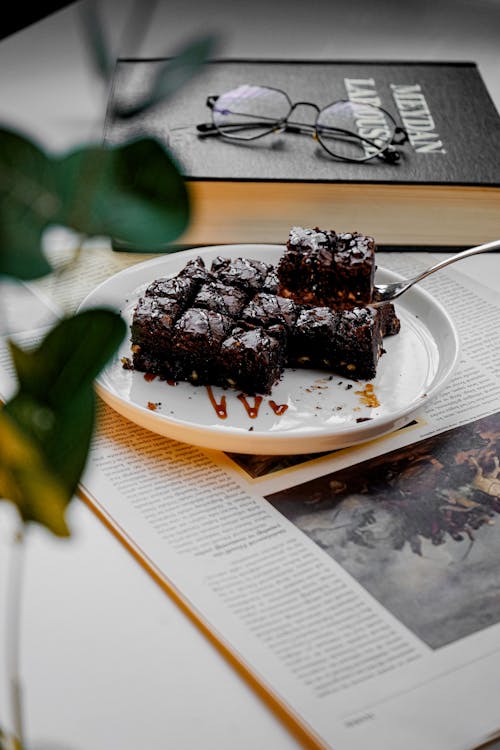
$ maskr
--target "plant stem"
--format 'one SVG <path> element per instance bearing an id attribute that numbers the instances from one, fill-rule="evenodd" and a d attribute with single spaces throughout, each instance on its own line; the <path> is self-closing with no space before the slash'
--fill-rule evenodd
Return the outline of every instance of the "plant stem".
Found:
<path id="1" fill-rule="evenodd" d="M 22 524 L 15 533 L 13 543 L 7 593 L 6 624 L 6 655 L 8 684 L 10 691 L 10 696 L 13 725 L 13 747 L 17 750 L 22 750 L 24 746 L 24 725 L 22 691 L 20 675 L 20 641 L 21 609 L 25 554 L 25 536 Z"/>
<path id="2" fill-rule="evenodd" d="M 7 306 L 5 302 L 5 296 L 7 295 L 1 293 L 1 286 L 6 283 L 0 279 L 0 336 L 7 336 L 9 331 L 8 316 Z"/>

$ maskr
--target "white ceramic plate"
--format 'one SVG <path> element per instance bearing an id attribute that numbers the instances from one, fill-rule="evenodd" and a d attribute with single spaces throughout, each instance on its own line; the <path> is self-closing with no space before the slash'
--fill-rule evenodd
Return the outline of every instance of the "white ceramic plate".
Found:
<path id="1" fill-rule="evenodd" d="M 98 378 L 96 388 L 103 400 L 126 418 L 152 431 L 178 440 L 213 449 L 254 454 L 294 454 L 333 450 L 369 440 L 407 424 L 414 413 L 439 391 L 449 379 L 458 358 L 458 336 L 452 321 L 442 306 L 424 290 L 414 287 L 397 301 L 396 308 L 401 321 L 401 333 L 384 340 L 385 352 L 379 361 L 376 378 L 372 381 L 373 395 L 366 398 L 366 382 L 349 380 L 316 370 L 286 370 L 282 379 L 260 403 L 257 416 L 250 417 L 236 391 L 212 388 L 217 403 L 225 396 L 227 417 L 222 420 L 217 414 L 206 388 L 184 383 L 172 385 L 158 379 L 147 381 L 142 373 L 124 369 L 121 359 L 130 356 L 130 340 L 126 339 L 114 359 Z M 202 256 L 208 266 L 215 256 L 256 258 L 275 263 L 283 252 L 284 247 L 275 245 L 227 245 L 195 249 L 153 259 L 119 272 L 96 288 L 82 304 L 82 308 L 103 305 L 119 309 L 128 324 L 137 298 L 149 283 L 157 278 L 177 273 L 191 257 Z M 376 281 L 386 282 L 398 279 L 397 274 L 378 268 Z M 280 415 L 273 410 L 271 401 L 287 410 Z M 255 403 L 250 396 L 247 401 L 251 407 Z"/>

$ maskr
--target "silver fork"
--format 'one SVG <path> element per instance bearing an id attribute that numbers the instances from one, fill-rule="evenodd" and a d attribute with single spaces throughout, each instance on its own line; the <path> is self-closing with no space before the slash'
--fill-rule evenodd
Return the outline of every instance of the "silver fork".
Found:
<path id="1" fill-rule="evenodd" d="M 415 284 L 433 273 L 459 260 L 481 253 L 496 249 L 500 249 L 500 240 L 495 240 L 468 249 L 458 253 L 428 268 L 413 278 L 401 281 L 385 284 L 378 284 L 374 286 L 372 302 L 377 303 L 394 300 L 409 289 Z"/>

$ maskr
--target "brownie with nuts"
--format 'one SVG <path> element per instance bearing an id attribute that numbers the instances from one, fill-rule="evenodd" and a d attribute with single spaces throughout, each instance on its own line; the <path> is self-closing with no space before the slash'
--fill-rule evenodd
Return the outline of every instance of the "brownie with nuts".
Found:
<path id="1" fill-rule="evenodd" d="M 335 337 L 336 359 L 332 364 L 334 371 L 339 374 L 354 379 L 370 379 L 375 378 L 378 360 L 383 351 L 382 320 L 380 312 L 377 308 L 369 307 L 356 307 L 340 311 L 338 326 Z"/>
<path id="2" fill-rule="evenodd" d="M 279 280 L 278 293 L 303 304 L 334 307 L 340 304 L 368 304 L 372 298 L 375 269 L 375 244 L 373 239 L 357 232 L 338 234 L 332 230 L 321 230 L 317 228 L 291 227 L 285 251 L 277 266 L 277 273 Z"/>
<path id="3" fill-rule="evenodd" d="M 294 226 L 290 231 L 285 251 L 277 266 L 277 274 L 279 282 L 278 294 L 304 304 L 321 305 L 323 281 L 322 277 L 327 274 L 328 278 L 333 259 L 332 250 L 335 246 L 336 234 L 333 230 L 324 231 L 317 228 L 313 229 Z"/>
<path id="4" fill-rule="evenodd" d="M 306 308 L 300 312 L 289 339 L 288 354 L 288 365 L 324 369 L 334 369 L 336 356 L 335 341 L 340 315 L 337 311 L 327 307 Z"/>
<path id="5" fill-rule="evenodd" d="M 218 385 L 240 389 L 248 394 L 269 393 L 286 366 L 319 368 L 352 379 L 371 379 L 375 376 L 384 336 L 398 334 L 400 323 L 393 306 L 390 302 L 376 307 L 365 303 L 373 288 L 374 258 L 374 241 L 355 232 L 340 234 L 335 231 L 292 227 L 285 252 L 276 266 L 250 258 L 216 257 L 208 269 L 201 257 L 193 257 L 176 276 L 156 279 L 149 284 L 135 306 L 131 326 L 132 359 L 123 365 L 167 379 L 184 380 L 196 385 Z"/>
<path id="6" fill-rule="evenodd" d="M 288 353 L 288 364 L 298 366 L 324 369 L 352 379 L 371 379 L 375 377 L 378 360 L 382 352 L 382 317 L 379 309 L 367 307 L 356 307 L 349 309 L 334 309 L 326 307 L 316 307 L 303 310 L 299 316 L 290 338 Z"/>
<path id="7" fill-rule="evenodd" d="M 337 234 L 333 256 L 333 260 L 328 287 L 324 292 L 323 297 L 324 303 L 333 305 L 344 302 L 356 304 L 367 304 L 372 300 L 375 270 L 375 243 L 373 238 L 361 234 L 357 232 Z"/>
<path id="8" fill-rule="evenodd" d="M 219 355 L 221 346 L 234 324 L 231 318 L 215 311 L 199 308 L 189 308 L 180 317 L 173 328 L 171 349 L 175 375 L 177 379 L 187 381 L 197 385 L 219 384 L 220 380 L 220 370 Z"/>
<path id="9" fill-rule="evenodd" d="M 135 369 L 169 377 L 171 371 L 172 337 L 175 324 L 182 311 L 182 306 L 175 298 L 144 296 L 139 299 L 134 311 L 131 326 L 132 362 Z"/>
<path id="10" fill-rule="evenodd" d="M 220 353 L 222 384 L 238 388 L 250 395 L 261 393 L 267 394 L 271 392 L 273 385 L 280 379 L 285 363 L 285 347 L 276 337 L 269 335 L 263 328 L 257 327 L 249 330 L 235 328 L 229 337 L 224 340 L 221 346 Z"/>

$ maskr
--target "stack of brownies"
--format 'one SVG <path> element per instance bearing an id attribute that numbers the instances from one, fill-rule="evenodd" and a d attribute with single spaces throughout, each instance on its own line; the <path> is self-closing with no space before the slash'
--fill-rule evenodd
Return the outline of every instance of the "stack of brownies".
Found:
<path id="1" fill-rule="evenodd" d="M 170 380 L 182 380 L 198 385 L 214 385 L 236 388 L 248 394 L 269 393 L 286 367 L 319 368 L 354 380 L 375 378 L 378 360 L 383 351 L 383 337 L 399 332 L 399 321 L 390 302 L 378 307 L 371 307 L 375 268 L 375 243 L 372 239 L 355 232 L 340 234 L 330 231 L 292 227 L 285 252 L 276 266 L 255 259 L 217 257 L 207 269 L 202 258 L 191 259 L 175 277 L 157 279 L 150 284 L 134 309 L 131 330 L 132 368 Z"/>

